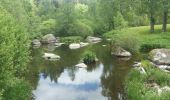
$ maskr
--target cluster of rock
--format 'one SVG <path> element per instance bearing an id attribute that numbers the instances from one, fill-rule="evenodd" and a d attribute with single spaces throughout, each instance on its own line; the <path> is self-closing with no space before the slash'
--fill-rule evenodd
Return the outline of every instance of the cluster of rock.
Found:
<path id="1" fill-rule="evenodd" d="M 56 37 L 52 34 L 48 34 L 44 36 L 40 39 L 42 40 L 34 39 L 32 42 L 33 47 L 37 48 L 41 46 L 41 44 L 50 44 L 50 46 L 53 45 L 51 46 L 59 47 L 65 43 L 60 43 L 60 38 L 58 37 Z M 88 44 L 89 46 L 89 43 L 97 43 L 102 41 L 102 39 L 97 37 L 88 36 L 86 40 L 87 40 L 88 43 L 80 42 L 81 43 L 71 43 L 69 46 L 70 49 L 76 49 L 87 46 Z"/>
<path id="2" fill-rule="evenodd" d="M 52 34 L 48 34 L 44 36 L 40 39 L 42 40 L 34 39 L 32 42 L 33 47 L 40 47 L 42 43 L 43 44 L 51 44 L 59 46 L 63 45 L 60 43 L 61 44 L 57 44 L 55 43 L 59 43 L 60 40 L 59 37 L 56 37 Z"/>
<path id="3" fill-rule="evenodd" d="M 170 72 L 170 49 L 156 49 L 152 50 L 149 54 L 149 57 L 151 60 L 155 65 L 157 67 L 166 72 Z"/>
<path id="4" fill-rule="evenodd" d="M 156 90 L 158 95 L 160 96 L 163 92 L 167 92 L 170 91 L 170 87 L 168 86 L 161 87 L 156 83 L 149 83 L 151 84 L 146 84 L 146 86 L 152 88 Z"/>

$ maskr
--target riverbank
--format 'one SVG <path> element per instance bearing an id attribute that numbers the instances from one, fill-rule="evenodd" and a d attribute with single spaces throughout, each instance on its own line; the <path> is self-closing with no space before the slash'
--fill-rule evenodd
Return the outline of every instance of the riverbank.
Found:
<path id="1" fill-rule="evenodd" d="M 150 64 L 151 63 L 147 61 L 143 61 L 142 64 L 143 69 L 144 67 L 145 73 L 140 73 L 140 71 L 135 69 L 132 69 L 129 73 L 126 79 L 125 86 L 126 91 L 127 95 L 127 99 L 130 100 L 169 100 L 170 98 L 170 74 L 168 73 L 163 72 L 157 68 Z"/>
<path id="2" fill-rule="evenodd" d="M 137 70 L 139 67 L 134 68 L 131 70 L 126 78 L 125 86 L 125 90 L 127 94 L 127 99 L 130 100 L 169 100 L 170 98 L 170 76 L 168 72 L 167 73 L 154 66 L 150 64 L 150 61 L 141 61 L 141 66 L 140 68 L 143 68 L 144 72 L 142 73 L 138 70 Z M 108 32 L 104 34 L 104 38 L 112 40 L 115 44 L 120 46 L 126 49 L 127 50 L 144 52 L 148 52 L 153 49 L 162 48 L 170 48 L 170 30 L 169 28 L 167 32 L 163 33 L 161 28 L 163 27 L 160 25 L 156 25 L 155 28 L 155 32 L 150 34 L 149 30 L 149 26 L 145 26 L 129 28 L 124 29 L 120 30 L 115 30 Z M 170 25 L 167 26 L 170 27 Z"/>
<path id="3" fill-rule="evenodd" d="M 170 29 L 166 30 L 168 31 L 164 33 L 162 31 L 162 26 L 160 25 L 156 25 L 155 27 L 155 31 L 154 33 L 150 33 L 149 30 L 150 27 L 148 26 L 135 27 L 122 29 L 120 30 L 113 30 L 104 34 L 103 37 L 107 39 L 111 39 L 115 41 L 115 40 L 122 46 L 126 46 L 126 47 L 123 48 L 127 48 L 127 46 L 134 46 L 136 47 L 130 47 L 128 48 L 133 48 L 138 50 L 142 49 L 141 50 L 145 49 L 145 47 L 147 47 L 151 49 L 164 47 L 166 48 L 170 48 L 170 43 L 169 45 L 170 39 Z M 170 27 L 170 25 L 169 23 L 167 27 Z M 123 42 L 125 43 L 122 43 Z"/>

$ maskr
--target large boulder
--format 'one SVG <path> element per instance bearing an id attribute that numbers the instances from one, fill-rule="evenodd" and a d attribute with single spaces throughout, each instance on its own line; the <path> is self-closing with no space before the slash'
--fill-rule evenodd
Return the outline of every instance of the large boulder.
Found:
<path id="1" fill-rule="evenodd" d="M 44 53 L 43 58 L 50 60 L 59 59 L 60 59 L 60 56 L 57 55 L 52 53 Z"/>
<path id="2" fill-rule="evenodd" d="M 77 43 L 73 43 L 69 45 L 69 48 L 72 49 L 77 49 L 81 47 L 81 45 Z"/>
<path id="3" fill-rule="evenodd" d="M 43 36 L 41 40 L 42 43 L 46 44 L 55 43 L 57 40 L 53 34 L 48 34 L 44 36 Z"/>
<path id="4" fill-rule="evenodd" d="M 120 47 L 116 47 L 112 52 L 112 55 L 119 57 L 129 57 L 133 55 L 129 52 Z"/>
<path id="5" fill-rule="evenodd" d="M 156 49 L 152 50 L 149 54 L 150 59 L 156 64 L 161 65 L 170 65 L 170 49 Z"/>
<path id="6" fill-rule="evenodd" d="M 88 36 L 87 39 L 88 42 L 93 43 L 97 43 L 102 41 L 102 39 L 98 37 L 96 37 Z"/>

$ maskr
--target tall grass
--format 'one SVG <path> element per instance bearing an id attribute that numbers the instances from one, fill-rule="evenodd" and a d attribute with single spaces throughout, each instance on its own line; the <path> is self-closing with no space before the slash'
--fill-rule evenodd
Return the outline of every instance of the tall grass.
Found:
<path id="1" fill-rule="evenodd" d="M 154 67 L 148 64 L 147 63 L 146 65 L 147 61 L 142 61 L 145 63 L 141 65 L 144 66 L 145 70 L 146 70 L 147 74 L 139 74 L 141 73 L 134 69 L 132 69 L 126 79 L 125 85 L 125 89 L 127 93 L 127 96 L 128 100 L 170 100 L 170 92 L 163 92 L 160 96 L 157 94 L 157 90 L 153 88 L 147 86 L 146 84 L 153 83 L 157 83 L 161 87 L 166 86 L 170 86 L 170 74 L 168 73 L 163 72 L 157 68 Z"/>

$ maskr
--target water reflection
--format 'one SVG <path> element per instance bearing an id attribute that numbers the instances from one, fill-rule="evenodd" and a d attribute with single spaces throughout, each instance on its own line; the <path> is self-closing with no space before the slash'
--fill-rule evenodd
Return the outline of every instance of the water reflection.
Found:
<path id="1" fill-rule="evenodd" d="M 49 50 L 47 50 L 48 46 L 46 47 L 42 47 L 38 49 L 33 49 L 32 54 L 33 58 L 29 68 L 30 72 L 27 74 L 27 78 L 30 82 L 34 88 L 33 92 L 36 98 L 36 100 L 120 100 L 124 99 L 124 84 L 125 76 L 127 75 L 130 68 L 133 63 L 138 58 L 132 57 L 131 59 L 127 60 L 121 60 L 114 57 L 110 55 L 110 49 L 108 44 L 106 47 L 101 46 L 104 44 L 101 43 L 93 45 L 90 45 L 86 47 L 75 50 L 71 50 L 66 46 L 62 46 L 54 50 L 53 53 L 61 56 L 61 59 L 58 61 L 48 61 L 43 59 L 42 56 L 45 52 L 49 52 Z M 75 67 L 75 66 L 80 60 L 82 53 L 86 50 L 91 50 L 95 52 L 99 61 L 99 62 L 93 65 L 89 65 L 87 69 L 80 69 Z"/>
<path id="2" fill-rule="evenodd" d="M 43 73 L 39 76 L 40 78 L 37 89 L 33 91 L 34 94 L 36 98 L 36 100 L 56 100 L 57 97 L 57 100 L 106 100 L 108 99 L 101 94 L 102 90 L 100 78 L 103 72 L 103 64 L 100 64 L 98 68 L 97 68 L 91 72 L 88 72 L 86 69 L 82 68 L 77 69 L 75 73 L 75 77 L 73 81 L 71 77 L 70 79 L 69 69 L 65 69 L 58 79 L 58 82 L 51 81 L 50 77 L 44 77 Z"/>

